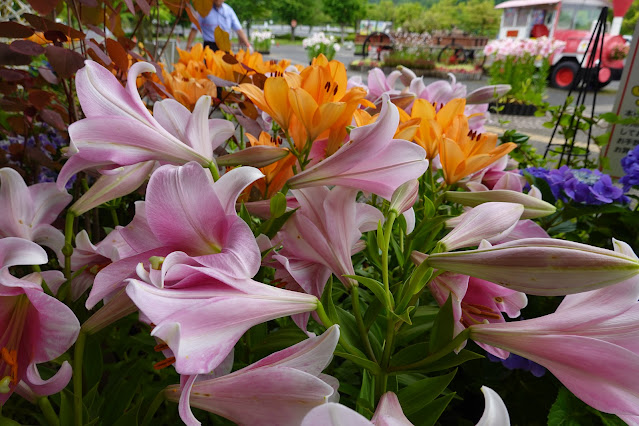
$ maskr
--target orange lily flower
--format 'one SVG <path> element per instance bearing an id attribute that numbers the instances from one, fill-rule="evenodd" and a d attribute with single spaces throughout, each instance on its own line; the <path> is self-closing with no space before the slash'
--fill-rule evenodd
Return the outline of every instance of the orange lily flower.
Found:
<path id="1" fill-rule="evenodd" d="M 179 102 L 190 110 L 192 111 L 197 101 L 201 96 L 208 95 L 212 97 L 217 97 L 217 89 L 215 84 L 207 78 L 185 78 L 178 75 L 174 76 L 165 72 L 163 73 L 165 86 L 170 94 Z"/>
<path id="2" fill-rule="evenodd" d="M 413 141 L 419 128 L 420 118 L 411 118 L 406 112 L 401 109 L 398 109 L 400 116 L 400 121 L 393 137 L 393 139 L 402 139 L 410 141 Z M 359 127 L 370 124 L 376 121 L 379 113 L 373 115 L 362 109 L 355 111 L 353 118 L 357 127 Z"/>
<path id="3" fill-rule="evenodd" d="M 290 103 L 288 94 L 289 88 L 287 81 L 284 77 L 273 77 L 266 79 L 264 85 L 264 90 L 259 89 L 258 87 L 250 83 L 241 84 L 235 89 L 246 96 L 257 106 L 272 117 L 284 131 L 288 131 L 292 113 L 292 109 Z"/>
<path id="4" fill-rule="evenodd" d="M 493 133 L 480 134 L 469 130 L 467 117 L 459 115 L 454 117 L 451 124 L 439 146 L 440 159 L 446 183 L 450 185 L 486 167 L 513 150 L 517 145 L 513 143 L 505 143 L 497 146 L 497 135 Z"/>
<path id="5" fill-rule="evenodd" d="M 278 161 L 260 169 L 264 175 L 264 178 L 257 180 L 251 186 L 257 188 L 264 199 L 270 199 L 276 193 L 282 189 L 288 179 L 294 176 L 293 167 L 297 160 L 296 157 L 289 153 L 286 157 Z M 280 146 L 282 142 L 280 138 L 272 138 L 267 132 L 262 132 L 258 139 L 246 132 L 246 134 L 250 142 L 251 146 Z M 250 193 L 250 186 L 247 192 Z"/>
<path id="6" fill-rule="evenodd" d="M 423 99 L 416 99 L 411 110 L 411 118 L 421 118 L 414 140 L 417 144 L 424 148 L 426 152 L 426 158 L 431 160 L 437 156 L 439 149 L 439 144 L 441 141 L 443 132 L 442 127 L 436 119 L 437 115 L 433 105 Z M 448 119 L 448 110 L 441 109 L 445 111 L 441 117 Z"/>

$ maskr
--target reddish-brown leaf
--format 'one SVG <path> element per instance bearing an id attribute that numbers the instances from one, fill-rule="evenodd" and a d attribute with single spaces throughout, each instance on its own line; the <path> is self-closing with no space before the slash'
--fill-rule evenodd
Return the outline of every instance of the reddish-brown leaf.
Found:
<path id="1" fill-rule="evenodd" d="M 32 56 L 36 56 L 45 52 L 44 48 L 40 45 L 32 41 L 28 40 L 14 40 L 10 45 L 10 49 L 15 52 L 25 55 Z"/>
<path id="2" fill-rule="evenodd" d="M 90 7 L 85 5 L 81 9 L 81 18 L 84 24 L 90 29 L 102 36 L 104 36 L 104 32 L 96 26 L 102 24 L 103 20 L 103 11 L 102 7 Z M 98 29 L 98 31 L 95 30 Z"/>
<path id="3" fill-rule="evenodd" d="M 129 61 L 128 56 L 125 50 L 120 43 L 115 40 L 111 39 L 106 39 L 106 48 L 109 56 L 117 66 L 123 73 L 127 72 L 129 65 Z"/>
<path id="4" fill-rule="evenodd" d="M 92 39 L 87 42 L 87 52 L 92 58 L 105 67 L 109 66 L 112 62 L 111 58 L 107 55 L 99 45 L 97 45 L 93 39 Z"/>
<path id="5" fill-rule="evenodd" d="M 98 6 L 98 2 L 95 0 L 78 0 L 79 2 L 88 7 L 89 7 L 93 8 Z"/>
<path id="6" fill-rule="evenodd" d="M 144 15 L 148 16 L 150 11 L 151 7 L 147 1 L 145 0 L 136 0 L 136 3 L 141 10 L 144 14 Z"/>
<path id="7" fill-rule="evenodd" d="M 22 71 L 16 70 L 3 68 L 1 69 L 0 70 L 0 79 L 1 79 L 8 82 L 15 82 L 23 80 L 25 77 Z"/>
<path id="8" fill-rule="evenodd" d="M 233 65 L 238 63 L 238 61 L 234 55 L 227 53 L 222 57 L 222 58 L 224 62 Z"/>
<path id="9" fill-rule="evenodd" d="M 124 0 L 125 3 L 129 11 L 135 16 L 135 8 L 133 2 L 133 0 Z"/>
<path id="10" fill-rule="evenodd" d="M 189 3 L 187 6 L 186 11 L 188 16 L 191 23 L 195 25 L 200 32 L 201 32 L 201 27 L 195 13 L 196 12 L 192 5 Z"/>
<path id="11" fill-rule="evenodd" d="M 68 26 L 61 23 L 57 23 L 37 15 L 26 13 L 21 15 L 36 29 L 44 32 L 52 30 L 56 30 L 61 32 L 67 36 L 73 39 L 83 39 L 85 36 L 85 34 L 73 28 Z"/>
<path id="12" fill-rule="evenodd" d="M 64 42 L 68 41 L 68 37 L 62 32 L 57 30 L 48 30 L 43 33 L 44 38 L 58 45 Z"/>
<path id="13" fill-rule="evenodd" d="M 24 103 L 19 101 L 20 100 L 14 100 L 5 98 L 1 98 L 3 99 L 0 99 L 0 108 L 5 112 L 22 112 L 26 106 Z"/>
<path id="14" fill-rule="evenodd" d="M 27 65 L 31 63 L 31 57 L 29 56 L 18 53 L 11 50 L 9 45 L 4 43 L 0 43 L 0 65 Z"/>
<path id="15" fill-rule="evenodd" d="M 264 84 L 267 78 L 264 74 L 258 73 L 253 75 L 252 76 L 252 81 L 255 86 L 262 90 L 264 89 Z"/>
<path id="16" fill-rule="evenodd" d="M 8 116 L 7 120 L 12 130 L 16 132 L 16 133 L 23 134 L 25 133 L 25 127 L 24 118 L 20 115 L 14 115 L 9 117 Z"/>
<path id="17" fill-rule="evenodd" d="M 27 27 L 16 22 L 10 21 L 6 21 L 4 22 L 0 22 L 0 37 L 7 38 L 26 38 L 31 36 L 34 32 L 31 28 Z"/>
<path id="18" fill-rule="evenodd" d="M 246 101 L 248 102 L 243 102 L 238 104 L 238 105 L 240 109 L 244 114 L 246 116 L 254 120 L 258 119 L 258 112 L 254 104 L 250 102 Z"/>
<path id="19" fill-rule="evenodd" d="M 30 90 L 28 98 L 29 102 L 39 110 L 40 110 L 47 106 L 50 102 L 54 95 L 53 93 L 47 91 L 41 90 Z"/>
<path id="20" fill-rule="evenodd" d="M 57 5 L 59 0 L 28 0 L 31 6 L 38 12 L 44 15 L 51 13 L 55 9 Z"/>
<path id="21" fill-rule="evenodd" d="M 175 15 L 179 17 L 178 15 L 180 15 L 181 16 L 185 9 L 184 4 L 184 0 L 163 0 L 164 5 Z"/>
<path id="22" fill-rule="evenodd" d="M 60 83 L 58 78 L 49 68 L 45 67 L 40 67 L 38 70 L 40 74 L 44 80 L 51 84 L 56 84 Z"/>
<path id="23" fill-rule="evenodd" d="M 59 130 L 66 130 L 66 126 L 63 119 L 59 113 L 50 109 L 45 109 L 40 112 L 40 117 L 43 121 Z"/>
<path id="24" fill-rule="evenodd" d="M 70 78 L 74 75 L 76 71 L 84 66 L 84 58 L 76 52 L 57 46 L 47 46 L 46 51 L 46 56 L 49 62 L 60 78 Z"/>

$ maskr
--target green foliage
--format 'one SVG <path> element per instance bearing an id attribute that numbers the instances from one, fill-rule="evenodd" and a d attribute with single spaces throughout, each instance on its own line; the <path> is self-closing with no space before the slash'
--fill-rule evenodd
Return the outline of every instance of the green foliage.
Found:
<path id="1" fill-rule="evenodd" d="M 366 0 L 322 0 L 322 10 L 331 18 L 333 22 L 342 25 L 349 24 L 353 25 L 356 21 L 365 17 L 366 5 Z"/>
<path id="2" fill-rule="evenodd" d="M 500 60 L 495 60 L 489 67 L 488 72 L 490 79 L 490 84 L 508 84 L 512 87 L 507 96 L 508 100 L 518 101 L 527 104 L 539 105 L 542 104 L 546 89 L 548 76 L 550 69 L 550 64 L 547 58 L 543 58 L 539 67 L 536 66 L 536 57 L 528 54 L 519 58 L 510 57 Z"/>
<path id="3" fill-rule="evenodd" d="M 574 396 L 568 389 L 562 387 L 559 391 L 557 398 L 548 415 L 548 426 L 595 426 L 599 425 L 610 426 L 624 426 L 626 423 L 616 416 L 600 412 L 587 405 Z"/>

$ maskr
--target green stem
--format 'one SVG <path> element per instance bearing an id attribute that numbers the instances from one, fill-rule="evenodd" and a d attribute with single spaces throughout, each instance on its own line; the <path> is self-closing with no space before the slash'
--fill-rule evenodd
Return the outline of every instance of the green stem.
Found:
<path id="1" fill-rule="evenodd" d="M 111 206 L 109 208 L 113 222 L 114 226 L 115 227 L 119 225 L 119 221 L 115 207 Z"/>
<path id="2" fill-rule="evenodd" d="M 66 213 L 65 230 L 65 244 L 62 250 L 65 257 L 64 275 L 67 280 L 69 280 L 71 273 L 71 256 L 73 253 L 73 248 L 72 244 L 73 236 L 73 231 L 75 219 L 75 214 L 70 210 Z"/>
<path id="3" fill-rule="evenodd" d="M 156 412 L 165 400 L 166 400 L 165 395 L 165 389 L 162 389 L 156 396 L 149 407 L 142 421 L 141 426 L 147 426 L 151 421 Z"/>
<path id="4" fill-rule="evenodd" d="M 463 342 L 469 338 L 470 334 L 470 329 L 466 328 L 444 347 L 420 361 L 411 364 L 390 368 L 388 372 L 400 372 L 410 370 L 417 370 L 435 362 L 457 349 Z"/>
<path id="5" fill-rule="evenodd" d="M 389 214 L 384 227 L 384 237 L 381 257 L 382 275 L 386 298 L 386 305 L 387 309 L 386 316 L 387 323 L 386 336 L 380 367 L 382 372 L 378 376 L 375 384 L 376 392 L 376 399 L 378 399 L 386 392 L 387 382 L 387 369 L 390 363 L 395 329 L 394 331 L 395 324 L 392 312 L 394 305 L 390 289 L 388 264 L 389 258 L 389 248 L 393 225 L 397 216 L 397 212 L 391 211 Z"/>
<path id="6" fill-rule="evenodd" d="M 359 295 L 358 286 L 354 285 L 351 288 L 351 294 L 353 310 L 353 313 L 356 320 L 358 330 L 368 356 L 373 362 L 377 362 L 377 361 L 368 336 L 368 332 L 364 324 L 360 308 L 359 299 Z"/>
<path id="7" fill-rule="evenodd" d="M 37 403 L 41 410 L 47 422 L 51 426 L 59 426 L 60 424 L 58 416 L 55 412 L 50 402 L 46 396 L 38 398 Z"/>
<path id="8" fill-rule="evenodd" d="M 211 162 L 208 167 L 214 180 L 215 181 L 219 180 L 220 176 L 219 173 L 217 166 L 214 162 Z"/>
<path id="9" fill-rule="evenodd" d="M 76 341 L 74 349 L 73 372 L 74 398 L 74 412 L 75 426 L 83 426 L 83 393 L 82 389 L 83 373 L 83 357 L 87 334 L 82 330 L 81 330 Z"/>

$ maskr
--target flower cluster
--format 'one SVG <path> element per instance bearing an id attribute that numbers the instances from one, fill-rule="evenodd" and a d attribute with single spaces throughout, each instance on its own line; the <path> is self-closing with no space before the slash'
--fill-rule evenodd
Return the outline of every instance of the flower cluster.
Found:
<path id="1" fill-rule="evenodd" d="M 555 198 L 565 201 L 573 201 L 580 204 L 599 205 L 613 203 L 627 203 L 628 199 L 624 194 L 624 190 L 614 185 L 610 176 L 599 171 L 584 168 L 580 169 L 572 169 L 565 165 L 557 169 L 549 170 L 542 168 L 529 168 L 522 171 L 529 173 L 535 177 L 543 179 L 548 183 Z"/>
<path id="2" fill-rule="evenodd" d="M 565 46 L 565 42 L 545 37 L 530 39 L 523 39 L 509 38 L 494 40 L 490 41 L 484 48 L 484 54 L 487 56 L 494 56 L 496 60 L 503 60 L 508 57 L 519 58 L 527 56 L 548 58 L 551 54 L 560 52 Z"/>
<path id="3" fill-rule="evenodd" d="M 624 185 L 624 192 L 629 191 L 632 186 L 639 186 L 639 146 L 637 146 L 632 150 L 621 160 L 621 164 L 625 174 L 619 181 L 620 183 Z"/>
<path id="4" fill-rule="evenodd" d="M 341 46 L 335 42 L 335 37 L 331 35 L 327 36 L 324 32 L 317 32 L 308 37 L 303 40 L 302 45 L 308 52 L 309 59 L 315 58 L 321 54 L 325 55 L 329 60 L 333 59 L 336 53 L 340 50 Z"/>
<path id="5" fill-rule="evenodd" d="M 73 424 L 94 424 L 104 411 L 84 404 L 99 395 L 98 385 L 83 389 L 91 364 L 116 334 L 99 332 L 132 313 L 142 326 L 119 328 L 117 356 L 109 356 L 118 390 L 144 375 L 163 389 L 149 406 L 147 422 L 163 399 L 177 403 L 177 413 L 187 426 L 200 425 L 192 406 L 240 424 L 406 426 L 423 420 L 423 412 L 440 414 L 455 394 L 446 390 L 459 364 L 481 357 L 465 347 L 468 339 L 503 360 L 512 353 L 545 367 L 585 403 L 630 422 L 639 416 L 637 300 L 639 296 L 639 260 L 628 244 L 613 239 L 614 250 L 551 238 L 534 220 L 555 213 L 555 207 L 541 200 L 537 190 L 523 195 L 521 177 L 508 169 L 508 155 L 517 145 L 499 142 L 496 134 L 480 132 L 467 104 L 479 105 L 507 87 L 484 87 L 466 96 L 466 88 L 452 79 L 427 85 L 403 68 L 389 76 L 374 70 L 367 83 L 348 81 L 344 65 L 320 55 L 309 66 L 257 73 L 258 56 L 210 53 L 200 48 L 182 54 L 193 69 L 223 60 L 216 72 L 233 74 L 234 81 L 217 76 L 223 96 L 219 105 L 230 119 L 210 118 L 211 96 L 199 96 L 190 109 L 172 97 L 151 103 L 138 92 L 138 76 L 156 71 L 152 64 L 137 61 L 128 70 L 126 87 L 108 69 L 89 59 L 75 77 L 77 93 L 85 118 L 70 124 L 68 157 L 56 182 L 28 186 L 14 169 L 0 168 L 0 341 L 0 403 L 6 416 L 5 403 L 15 392 L 41 405 L 51 425 L 61 421 L 43 396 L 61 392 L 74 375 Z M 603 175 L 561 169 L 547 178 L 572 178 L 560 191 L 583 198 L 582 180 L 598 178 L 590 190 L 597 201 L 617 196 Z M 528 303 L 528 295 L 566 296 L 554 313 L 514 322 Z M 509 424 L 509 415 L 498 393 L 483 387 L 487 406 L 478 425 Z M 63 187 L 75 173 L 86 170 L 101 176 L 74 201 Z M 75 341 L 73 367 L 63 361 L 55 375 L 41 379 L 37 364 L 63 358 Z M 128 208 L 109 215 L 86 214 L 119 196 Z M 65 233 L 52 226 L 66 207 Z M 126 197 L 147 181 L 143 199 Z M 85 345 L 94 349 L 83 368 Z M 150 363 L 164 374 L 146 374 Z M 133 421 L 138 411 L 122 406 Z M 358 404 L 366 416 L 347 407 Z M 394 88 L 400 78 L 406 90 Z M 128 357 L 136 364 L 123 369 Z M 236 77 L 237 65 L 247 72 Z"/>
<path id="6" fill-rule="evenodd" d="M 262 31 L 251 31 L 251 42 L 256 50 L 259 52 L 266 52 L 270 50 L 273 35 L 270 30 L 266 30 Z"/>

